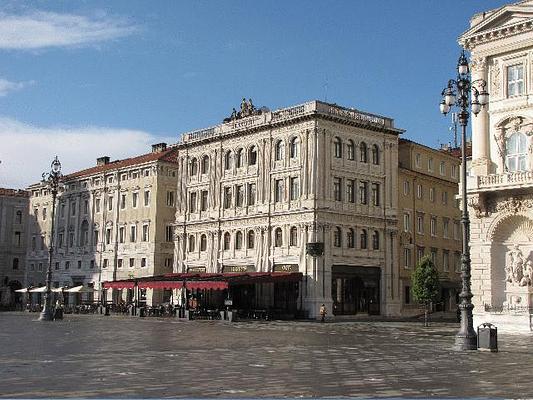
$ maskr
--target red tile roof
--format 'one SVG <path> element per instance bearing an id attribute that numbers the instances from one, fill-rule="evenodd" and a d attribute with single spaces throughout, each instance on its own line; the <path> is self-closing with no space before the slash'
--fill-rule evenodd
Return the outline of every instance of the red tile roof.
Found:
<path id="1" fill-rule="evenodd" d="M 158 152 L 153 152 L 138 156 L 121 160 L 112 161 L 106 164 L 96 166 L 66 175 L 64 178 L 68 179 L 100 173 L 106 171 L 114 170 L 130 166 L 144 164 L 153 161 L 163 161 L 177 164 L 177 148 L 171 148 Z"/>
<path id="2" fill-rule="evenodd" d="M 5 188 L 0 188 L 0 196 L 20 197 L 30 197 L 30 192 L 24 190 Z"/>

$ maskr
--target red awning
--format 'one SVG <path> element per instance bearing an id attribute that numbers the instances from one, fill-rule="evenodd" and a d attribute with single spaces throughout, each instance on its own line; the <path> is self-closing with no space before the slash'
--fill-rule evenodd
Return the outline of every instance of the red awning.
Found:
<path id="1" fill-rule="evenodd" d="M 135 282 L 131 281 L 115 281 L 111 282 L 103 282 L 103 287 L 106 289 L 133 289 L 135 285 Z"/>
<path id="2" fill-rule="evenodd" d="M 139 282 L 138 285 L 139 288 L 166 289 L 178 289 L 183 287 L 183 282 L 181 281 L 146 281 L 144 282 Z"/>
<path id="3" fill-rule="evenodd" d="M 227 282 L 219 281 L 186 281 L 184 285 L 186 289 L 191 290 L 198 289 L 196 290 L 201 290 L 205 289 L 210 290 L 223 290 L 228 288 L 228 284 Z"/>

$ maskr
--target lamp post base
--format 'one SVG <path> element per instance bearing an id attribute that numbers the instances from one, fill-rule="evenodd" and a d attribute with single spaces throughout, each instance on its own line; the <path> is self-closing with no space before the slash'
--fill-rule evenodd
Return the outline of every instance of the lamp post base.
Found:
<path id="1" fill-rule="evenodd" d="M 471 334 L 464 334 L 460 333 L 456 335 L 454 348 L 453 349 L 457 351 L 473 350 L 477 350 L 477 336 L 475 333 Z"/>
<path id="2" fill-rule="evenodd" d="M 45 306 L 40 314 L 39 319 L 39 321 L 53 321 L 54 319 L 53 311 L 51 307 L 49 307 Z"/>

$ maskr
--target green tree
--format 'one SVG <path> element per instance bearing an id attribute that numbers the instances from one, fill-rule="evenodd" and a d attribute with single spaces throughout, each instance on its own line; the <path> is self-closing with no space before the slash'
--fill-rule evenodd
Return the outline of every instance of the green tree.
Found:
<path id="1" fill-rule="evenodd" d="M 425 306 L 424 326 L 428 326 L 428 313 L 430 304 L 438 299 L 440 291 L 440 287 L 438 271 L 429 256 L 426 256 L 420 260 L 413 273 L 411 279 L 412 287 L 411 291 L 414 300 Z"/>

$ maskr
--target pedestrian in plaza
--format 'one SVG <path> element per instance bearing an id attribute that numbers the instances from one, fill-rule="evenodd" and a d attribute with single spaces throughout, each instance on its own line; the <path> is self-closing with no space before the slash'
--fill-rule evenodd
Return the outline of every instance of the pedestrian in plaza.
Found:
<path id="1" fill-rule="evenodd" d="M 325 318 L 327 314 L 327 310 L 325 305 L 324 302 L 321 306 L 319 311 L 321 319 L 321 323 L 323 323 L 325 322 Z"/>

